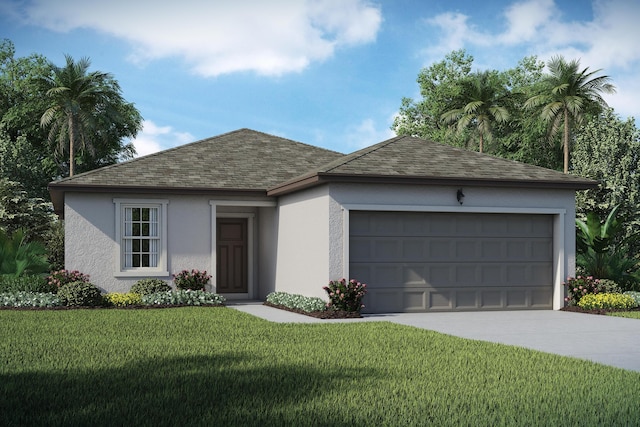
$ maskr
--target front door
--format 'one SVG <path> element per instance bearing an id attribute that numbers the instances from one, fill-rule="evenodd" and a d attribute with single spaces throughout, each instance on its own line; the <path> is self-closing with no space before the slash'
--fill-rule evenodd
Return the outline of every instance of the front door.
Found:
<path id="1" fill-rule="evenodd" d="M 217 218 L 217 262 L 216 293 L 226 294 L 227 293 L 248 293 L 248 269 L 247 254 L 248 250 L 247 229 L 247 218 Z"/>

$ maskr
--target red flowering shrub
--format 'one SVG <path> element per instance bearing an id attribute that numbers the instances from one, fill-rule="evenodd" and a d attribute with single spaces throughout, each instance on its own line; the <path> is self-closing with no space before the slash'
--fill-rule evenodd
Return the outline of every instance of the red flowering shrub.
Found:
<path id="1" fill-rule="evenodd" d="M 567 288 L 567 295 L 565 298 L 565 302 L 570 306 L 576 306 L 582 297 L 588 294 L 596 294 L 602 291 L 603 284 L 601 284 L 600 280 L 596 279 L 591 276 L 586 277 L 584 276 L 577 276 L 576 278 L 568 277 L 566 281 L 563 285 Z"/>
<path id="2" fill-rule="evenodd" d="M 47 279 L 49 285 L 53 285 L 58 289 L 63 286 L 70 283 L 77 282 L 82 282 L 89 283 L 89 275 L 84 274 L 76 270 L 70 271 L 64 269 L 51 272 Z"/>
<path id="3" fill-rule="evenodd" d="M 328 293 L 330 302 L 327 305 L 328 308 L 336 310 L 341 310 L 353 312 L 359 312 L 364 306 L 361 302 L 366 293 L 366 285 L 353 279 L 348 281 L 344 278 L 340 280 L 331 281 L 328 286 L 322 288 Z"/>
<path id="4" fill-rule="evenodd" d="M 191 271 L 187 270 L 183 270 L 177 274 L 173 274 L 173 279 L 177 289 L 186 290 L 205 290 L 205 285 L 208 284 L 209 280 L 212 276 L 208 275 L 206 271 L 201 271 L 193 269 Z"/>

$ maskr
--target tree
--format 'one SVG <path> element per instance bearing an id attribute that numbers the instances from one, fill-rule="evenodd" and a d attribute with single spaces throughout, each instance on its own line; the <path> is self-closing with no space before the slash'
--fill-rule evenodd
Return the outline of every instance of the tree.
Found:
<path id="1" fill-rule="evenodd" d="M 57 156 L 49 141 L 49 129 L 40 126 L 42 115 L 51 105 L 51 98 L 46 95 L 51 86 L 55 66 L 43 56 L 36 54 L 25 57 L 15 57 L 15 49 L 11 40 L 0 40 L 0 175 L 10 180 L 20 182 L 30 197 L 48 198 L 47 184 L 57 178 L 69 174 L 69 162 Z M 74 174 L 132 158 L 135 153 L 133 145 L 126 140 L 139 131 L 141 123 L 141 116 L 132 103 L 123 102 L 116 104 L 118 115 L 122 120 L 116 121 L 99 111 L 95 114 L 96 132 L 85 136 L 95 151 L 85 150 L 76 152 Z"/>
<path id="2" fill-rule="evenodd" d="M 20 135 L 15 139 L 11 139 L 7 134 L 0 129 L 0 178 L 18 182 L 27 193 L 28 197 L 35 198 L 49 199 L 49 194 L 47 188 L 48 183 L 52 181 L 58 174 L 58 167 L 50 156 L 45 152 L 39 149 L 24 136 Z"/>
<path id="3" fill-rule="evenodd" d="M 28 230 L 26 236 L 28 241 L 46 241 L 52 225 L 56 220 L 51 203 L 46 202 L 42 199 L 34 198 L 30 198 L 19 183 L 0 178 L 0 228 L 11 234 L 20 229 Z"/>
<path id="4" fill-rule="evenodd" d="M 589 71 L 588 67 L 580 71 L 580 65 L 578 59 L 567 62 L 562 56 L 555 56 L 548 63 L 549 74 L 544 78 L 542 92 L 531 97 L 525 102 L 525 108 L 542 107 L 540 116 L 549 126 L 549 136 L 554 137 L 563 125 L 563 169 L 566 174 L 569 170 L 569 161 L 571 129 L 582 120 L 584 114 L 588 112 L 596 112 L 601 108 L 607 108 L 607 104 L 602 97 L 601 93 L 615 93 L 615 87 L 611 84 L 609 76 L 594 76 L 602 70 Z"/>
<path id="5" fill-rule="evenodd" d="M 524 102 L 535 94 L 534 89 L 542 80 L 545 64 L 533 55 L 520 60 L 516 67 L 504 71 L 488 70 L 495 92 L 506 95 L 500 101 L 500 106 L 504 107 L 509 114 L 509 121 L 492 121 L 492 133 L 494 142 L 491 146 L 491 153 L 497 156 L 555 169 L 561 168 L 561 161 L 558 157 L 558 152 L 549 149 L 546 137 L 546 127 L 540 118 L 523 108 Z M 460 101 L 466 81 L 476 72 L 472 74 L 473 58 L 462 50 L 450 52 L 443 60 L 421 70 L 418 77 L 422 97 L 418 100 L 403 98 L 401 107 L 392 127 L 397 134 L 416 136 L 454 146 L 468 148 L 473 136 L 471 130 L 466 128 L 454 133 L 441 119 L 443 113 L 465 106 Z"/>
<path id="6" fill-rule="evenodd" d="M 418 101 L 408 98 L 403 98 L 399 113 L 395 119 L 392 128 L 398 135 L 407 135 L 419 137 L 458 146 L 464 146 L 467 140 L 466 135 L 459 135 L 454 140 L 441 120 L 442 114 L 451 108 L 452 102 L 460 97 L 462 90 L 462 82 L 471 72 L 473 57 L 469 55 L 463 50 L 456 50 L 447 55 L 444 60 L 421 70 L 417 78 L 422 99 Z"/>
<path id="7" fill-rule="evenodd" d="M 640 232 L 640 216 L 637 209 L 640 204 L 640 176 L 637 172 L 640 168 L 640 131 L 636 128 L 633 117 L 623 121 L 616 115 L 612 109 L 608 109 L 598 116 L 592 118 L 582 126 L 576 134 L 575 145 L 571 153 L 572 173 L 598 181 L 600 185 L 596 188 L 576 192 L 576 214 L 583 219 L 588 212 L 594 212 L 600 217 L 605 217 L 615 206 L 619 206 L 619 215 L 625 219 L 625 237 Z M 639 254 L 640 246 L 634 243 L 630 248 L 633 255 Z"/>
<path id="8" fill-rule="evenodd" d="M 40 119 L 43 113 L 49 106 L 49 102 L 45 95 L 47 89 L 45 80 L 52 72 L 52 66 L 46 58 L 40 55 L 34 54 L 27 57 L 15 58 L 15 45 L 9 40 L 5 39 L 0 42 L 0 127 L 9 139 L 15 141 L 20 137 L 25 138 L 35 149 L 44 154 L 48 154 L 47 137 L 46 133 L 40 126 Z"/>
<path id="9" fill-rule="evenodd" d="M 90 61 L 87 57 L 76 61 L 67 54 L 65 67 L 55 67 L 52 74 L 47 80 L 48 89 L 46 93 L 52 104 L 41 117 L 41 126 L 49 129 L 48 138 L 50 142 L 56 142 L 57 153 L 61 154 L 68 150 L 69 156 L 69 176 L 73 176 L 78 158 L 76 150 L 82 153 L 89 152 L 89 158 L 95 158 L 98 152 L 113 152 L 113 144 L 130 154 L 133 150 L 133 146 L 123 146 L 121 139 L 134 137 L 141 128 L 141 116 L 132 104 L 126 103 L 122 97 L 120 86 L 111 74 L 98 71 L 88 72 Z M 108 161 L 116 160 L 111 157 Z"/>
<path id="10" fill-rule="evenodd" d="M 600 183 L 598 188 L 578 192 L 576 196 L 576 208 L 578 213 L 583 215 L 587 212 L 594 211 L 602 217 L 615 206 L 620 205 L 620 211 L 625 217 L 633 219 L 637 216 L 637 208 L 640 204 L 640 176 L 637 172 L 640 168 L 640 131 L 635 125 L 634 118 L 629 118 L 624 121 L 619 118 L 612 109 L 607 109 L 601 114 L 590 120 L 582 126 L 576 136 L 574 148 L 571 154 L 572 172 L 577 175 L 595 180 Z"/>
<path id="11" fill-rule="evenodd" d="M 462 81 L 462 89 L 457 101 L 461 106 L 448 110 L 440 116 L 445 123 L 454 124 L 459 134 L 471 125 L 475 128 L 479 141 L 479 152 L 484 152 L 484 139 L 492 140 L 493 134 L 493 122 L 506 122 L 510 116 L 509 112 L 501 103 L 508 96 L 505 89 L 500 83 L 496 72 L 485 71 L 474 73 Z"/>

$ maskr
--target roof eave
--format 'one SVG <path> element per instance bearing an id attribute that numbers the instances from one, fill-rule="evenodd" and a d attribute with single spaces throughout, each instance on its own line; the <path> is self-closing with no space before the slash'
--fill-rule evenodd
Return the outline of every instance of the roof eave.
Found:
<path id="1" fill-rule="evenodd" d="M 328 182 L 353 183 L 382 184 L 425 185 L 441 185 L 456 186 L 460 185 L 471 186 L 523 188 L 556 189 L 582 190 L 595 188 L 599 185 L 597 181 L 585 180 L 580 181 L 516 179 L 445 177 L 419 176 L 401 176 L 358 174 L 340 174 L 319 172 L 313 175 L 304 177 L 296 181 L 292 181 L 270 188 L 267 192 L 267 196 L 279 196 L 298 191 Z"/>
<path id="2" fill-rule="evenodd" d="M 97 185 L 86 184 L 78 185 L 55 182 L 48 184 L 48 188 L 54 208 L 54 212 L 63 219 L 64 213 L 64 197 L 66 192 L 91 193 L 150 194 L 170 194 L 193 195 L 206 195 L 214 197 L 226 196 L 263 197 L 267 197 L 267 191 L 260 189 L 211 188 L 207 187 L 172 187 L 168 186 L 160 187 L 141 186 L 133 185 L 129 186 Z"/>

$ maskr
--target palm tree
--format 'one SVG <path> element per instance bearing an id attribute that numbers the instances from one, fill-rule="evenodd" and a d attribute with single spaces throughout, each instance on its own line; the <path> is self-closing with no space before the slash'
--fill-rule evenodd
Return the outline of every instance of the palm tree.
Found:
<path id="1" fill-rule="evenodd" d="M 97 71 L 89 72 L 90 60 L 85 57 L 76 62 L 71 56 L 66 55 L 66 67 L 54 67 L 53 75 L 46 79 L 49 88 L 45 94 L 51 99 L 51 105 L 44 113 L 41 118 L 41 126 L 50 127 L 48 136 L 50 142 L 57 142 L 57 153 L 63 153 L 68 145 L 69 153 L 69 175 L 73 177 L 76 148 L 93 150 L 96 135 L 100 135 L 97 128 L 100 122 L 105 123 L 104 117 L 113 119 L 105 122 L 118 122 L 119 110 L 117 106 L 123 104 L 120 87 L 110 74 Z"/>
<path id="2" fill-rule="evenodd" d="M 499 104 L 507 98 L 504 94 L 500 93 L 501 86 L 494 78 L 492 72 L 487 71 L 471 74 L 468 79 L 464 81 L 461 95 L 459 101 L 462 107 L 449 110 L 441 115 L 441 120 L 450 124 L 455 123 L 458 133 L 463 132 L 470 124 L 477 130 L 479 138 L 479 152 L 483 153 L 485 136 L 489 141 L 493 135 L 493 121 L 504 122 L 508 120 L 510 115 L 507 109 Z"/>
<path id="3" fill-rule="evenodd" d="M 554 137 L 563 125 L 564 173 L 568 173 L 569 166 L 570 136 L 571 129 L 573 125 L 580 122 L 585 112 L 594 107 L 599 110 L 603 108 L 607 108 L 607 104 L 602 97 L 602 93 L 615 93 L 615 86 L 611 85 L 609 76 L 594 76 L 602 70 L 589 71 L 588 66 L 580 71 L 579 60 L 566 61 L 562 56 L 555 56 L 547 64 L 550 73 L 543 80 L 543 92 L 528 99 L 524 104 L 525 108 L 533 108 L 542 106 L 541 115 L 542 120 L 549 124 L 549 136 Z"/>

